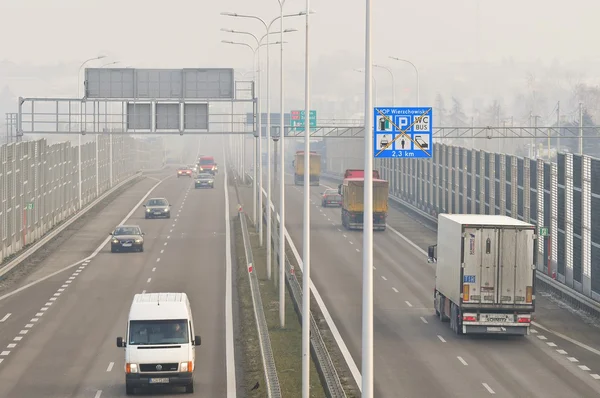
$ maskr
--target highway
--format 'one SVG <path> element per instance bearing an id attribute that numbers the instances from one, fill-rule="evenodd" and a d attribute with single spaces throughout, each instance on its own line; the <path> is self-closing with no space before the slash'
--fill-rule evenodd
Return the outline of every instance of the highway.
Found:
<path id="1" fill-rule="evenodd" d="M 435 233 L 391 207 L 388 223 L 393 227 L 384 232 L 376 232 L 374 238 L 374 324 L 375 396 L 387 397 L 445 396 L 476 397 L 491 395 L 506 397 L 592 397 L 600 395 L 600 353 L 590 347 L 600 347 L 596 326 L 587 324 L 585 320 L 562 305 L 538 294 L 536 318 L 543 326 L 552 325 L 553 333 L 536 326 L 531 335 L 524 338 L 507 336 L 485 337 L 457 336 L 435 317 L 432 302 L 435 275 L 434 266 L 427 263 L 423 249 L 435 240 Z M 322 187 L 311 187 L 311 276 L 356 364 L 360 369 L 361 346 L 362 231 L 345 231 L 341 225 L 339 208 L 321 209 L 320 193 L 327 187 L 336 187 L 336 182 L 322 181 Z M 302 210 L 302 187 L 295 187 L 291 176 L 287 175 L 286 213 L 287 229 L 298 250 L 302 254 Z M 404 235 L 410 236 L 411 244 Z"/>
<path id="2" fill-rule="evenodd" d="M 226 226 L 226 199 L 223 172 L 218 175 L 214 189 L 195 190 L 191 178 L 176 178 L 175 168 L 171 168 L 143 180 L 124 193 L 80 230 L 73 239 L 48 256 L 38 270 L 13 287 L 33 282 L 75 262 L 73 267 L 13 294 L 8 293 L 0 297 L 0 397 L 120 397 L 125 396 L 124 350 L 116 347 L 116 337 L 125 335 L 129 307 L 134 294 L 144 292 L 186 292 L 189 296 L 197 332 L 202 336 L 202 345 L 196 350 L 195 393 L 190 396 L 205 397 L 224 397 L 235 388 L 231 311 L 226 311 L 226 294 L 231 295 L 231 289 L 226 289 L 226 281 L 231 285 L 231 276 L 226 274 L 227 247 L 230 243 Z M 140 225 L 145 234 L 144 253 L 110 253 L 110 246 L 105 244 L 109 233 L 121 222 Z M 143 198 L 166 197 L 172 205 L 172 219 L 144 219 Z"/>

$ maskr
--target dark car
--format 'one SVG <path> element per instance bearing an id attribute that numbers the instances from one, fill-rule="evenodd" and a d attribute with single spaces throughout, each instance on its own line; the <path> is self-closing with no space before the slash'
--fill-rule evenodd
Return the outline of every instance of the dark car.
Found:
<path id="1" fill-rule="evenodd" d="M 183 176 L 192 177 L 193 173 L 192 169 L 187 167 L 183 167 L 185 168 L 179 168 L 177 171 L 177 176 L 178 178 Z"/>
<path id="2" fill-rule="evenodd" d="M 210 174 L 206 173 L 200 173 L 196 178 L 195 183 L 195 187 L 196 189 L 201 188 L 214 188 L 214 176 Z"/>
<path id="3" fill-rule="evenodd" d="M 161 217 L 170 218 L 170 208 L 171 206 L 165 198 L 151 198 L 147 203 L 143 205 L 146 208 L 145 213 L 145 219 L 156 218 Z"/>
<path id="4" fill-rule="evenodd" d="M 338 191 L 334 189 L 328 189 L 323 193 L 322 198 L 322 207 L 335 206 L 341 206 L 342 204 L 342 198 Z"/>
<path id="5" fill-rule="evenodd" d="M 120 225 L 110 234 L 113 238 L 111 241 L 111 252 L 114 253 L 121 251 L 133 251 L 144 252 L 144 240 L 143 238 L 144 234 L 139 226 L 135 225 Z"/>

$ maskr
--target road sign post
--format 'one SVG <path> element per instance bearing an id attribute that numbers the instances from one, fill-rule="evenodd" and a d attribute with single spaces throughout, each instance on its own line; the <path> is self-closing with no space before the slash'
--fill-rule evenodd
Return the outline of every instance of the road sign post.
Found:
<path id="1" fill-rule="evenodd" d="M 305 123 L 305 117 L 306 113 L 305 110 L 294 110 L 290 112 L 291 124 L 291 131 L 304 131 Z M 317 118 L 317 114 L 316 110 L 310 110 L 309 124 L 311 129 L 316 129 L 317 123 L 316 124 Z"/>
<path id="2" fill-rule="evenodd" d="M 549 227 L 543 226 L 542 227 L 538 227 L 538 235 L 546 239 L 547 259 L 547 275 L 551 277 L 553 277 L 551 269 L 551 239 L 549 239 L 551 234 L 550 233 Z"/>
<path id="3" fill-rule="evenodd" d="M 432 129 L 433 120 L 431 107 L 375 107 L 374 112 L 374 143 L 373 154 L 374 158 L 431 158 L 433 154 Z"/>

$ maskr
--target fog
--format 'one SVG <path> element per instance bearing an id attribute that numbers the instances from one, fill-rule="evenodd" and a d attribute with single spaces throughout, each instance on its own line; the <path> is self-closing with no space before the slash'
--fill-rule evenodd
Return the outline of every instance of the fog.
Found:
<path id="1" fill-rule="evenodd" d="M 416 73 L 409 64 L 392 60 L 390 55 L 408 60 L 418 67 L 420 78 L 420 105 L 434 106 L 437 126 L 553 126 L 557 121 L 557 105 L 560 100 L 561 123 L 579 123 L 579 102 L 583 102 L 586 123 L 596 125 L 600 116 L 600 94 L 597 71 L 600 64 L 600 54 L 596 49 L 599 28 L 596 19 L 600 12 L 600 2 L 592 0 L 575 0 L 569 3 L 555 0 L 538 0 L 493 2 L 476 0 L 448 1 L 441 0 L 415 1 L 373 0 L 373 63 L 390 68 L 394 75 L 395 106 L 416 105 Z M 280 14 L 277 0 L 225 0 L 218 2 L 183 0 L 160 1 L 154 0 L 0 0 L 0 115 L 17 110 L 17 97 L 77 97 L 77 72 L 82 61 L 102 54 L 107 57 L 86 66 L 128 67 L 145 68 L 232 67 L 241 72 L 252 70 L 252 53 L 247 47 L 222 44 L 221 39 L 252 43 L 252 37 L 223 32 L 222 28 L 249 31 L 260 36 L 265 29 L 257 20 L 220 16 L 224 11 L 255 15 L 269 21 Z M 356 70 L 364 67 L 364 0 L 312 0 L 311 37 L 312 108 L 318 110 L 319 119 L 359 119 L 363 118 L 364 75 Z M 286 110 L 303 108 L 304 80 L 304 18 L 284 18 L 285 27 L 299 31 L 285 34 L 285 66 Z M 375 105 L 392 105 L 392 79 L 384 68 L 375 68 Z M 272 111 L 278 111 L 279 48 L 271 46 Z M 305 1 L 286 0 L 284 14 L 304 11 Z M 262 55 L 263 71 L 267 58 Z"/>

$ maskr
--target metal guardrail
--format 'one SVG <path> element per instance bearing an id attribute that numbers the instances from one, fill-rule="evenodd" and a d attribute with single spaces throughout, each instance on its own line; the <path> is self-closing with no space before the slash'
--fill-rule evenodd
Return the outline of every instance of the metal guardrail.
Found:
<path id="1" fill-rule="evenodd" d="M 267 396 L 275 398 L 282 396 L 270 340 L 269 332 L 267 324 L 259 288 L 258 278 L 253 268 L 253 258 L 251 245 L 249 236 L 246 215 L 244 211 L 239 211 L 239 216 L 241 223 L 248 273 L 250 284 L 255 318 L 257 326 L 260 348 L 264 370 L 267 388 Z"/>
<path id="2" fill-rule="evenodd" d="M 600 303 L 578 292 L 540 272 L 536 272 L 537 283 L 546 290 L 572 305 L 596 317 L 600 317 Z M 426 220 L 431 224 L 437 226 L 437 219 L 429 214 L 396 196 L 390 194 L 388 198 L 417 216 Z M 342 182 L 341 176 L 326 173 L 322 173 L 322 177 L 333 181 Z"/>
<path id="3" fill-rule="evenodd" d="M 0 262 L 24 249 L 32 243 L 36 242 L 57 226 L 81 210 L 113 187 L 134 174 L 142 168 L 155 168 L 162 165 L 157 162 L 155 154 L 161 150 L 162 143 L 148 143 L 126 135 L 113 135 L 112 140 L 112 154 L 109 138 L 101 135 L 96 142 L 82 144 L 80 160 L 78 156 L 78 148 L 67 142 L 50 145 L 43 139 L 0 145 Z M 81 208 L 79 203 L 78 166 L 81 159 Z"/>
<path id="4" fill-rule="evenodd" d="M 346 398 L 346 394 L 332 359 L 327 348 L 317 323 L 311 311 L 310 339 L 311 345 L 311 350 L 319 375 L 323 382 L 328 398 Z M 299 317 L 302 318 L 302 287 L 295 274 L 294 268 L 286 255 L 285 273 L 286 271 L 286 284 L 290 290 L 293 303 Z M 272 233 L 272 239 L 273 249 L 276 254 L 276 260 L 279 264 L 280 259 L 278 253 L 278 245 L 279 233 Z M 272 218 L 274 225 L 273 231 L 277 231 L 279 227 L 279 216 L 276 212 Z M 246 172 L 246 178 L 251 182 L 253 177 Z M 273 204 L 271 208 L 273 211 Z"/>

